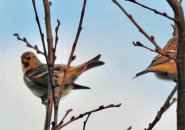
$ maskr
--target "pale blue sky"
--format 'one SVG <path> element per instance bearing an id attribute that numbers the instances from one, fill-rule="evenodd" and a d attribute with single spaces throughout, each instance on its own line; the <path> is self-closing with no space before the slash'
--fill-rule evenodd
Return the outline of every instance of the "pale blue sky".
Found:
<path id="1" fill-rule="evenodd" d="M 127 129 L 130 125 L 135 129 L 144 129 L 151 122 L 175 84 L 171 82 L 158 80 L 153 74 L 148 74 L 138 78 L 132 79 L 135 74 L 149 65 L 152 59 L 156 54 L 142 48 L 134 47 L 131 41 L 140 41 L 144 43 L 148 46 L 153 47 L 151 43 L 145 38 L 111 0 L 87 0 L 87 6 L 83 24 L 83 28 L 76 51 L 77 58 L 72 65 L 77 65 L 101 53 L 102 59 L 106 64 L 101 67 L 93 69 L 79 77 L 77 82 L 91 87 L 90 91 L 74 91 L 61 101 L 60 111 L 61 117 L 68 108 L 74 108 L 73 116 L 95 108 L 102 104 L 105 105 L 113 103 L 122 103 L 122 107 L 118 109 L 111 109 L 93 114 L 87 125 L 88 130 L 106 129 L 107 130 L 122 130 Z M 5 130 L 16 129 L 39 130 L 43 128 L 45 109 L 43 105 L 41 105 L 40 100 L 31 93 L 22 80 L 22 72 L 20 58 L 21 54 L 26 51 L 34 51 L 28 48 L 14 37 L 12 33 L 18 33 L 22 36 L 25 36 L 31 43 L 38 44 L 41 49 L 42 47 L 32 5 L 31 0 L 13 0 L 0 0 L 0 47 L 1 57 L 0 79 L 1 83 L 0 100 L 1 104 L 0 111 L 0 128 Z M 61 21 L 61 25 L 59 33 L 60 38 L 57 53 L 57 63 L 66 63 L 68 58 L 77 28 L 81 10 L 82 0 L 52 0 L 52 28 L 55 29 L 57 17 Z M 131 3 L 120 0 L 122 4 L 134 17 L 138 22 L 149 34 L 154 35 L 160 46 L 164 46 L 172 34 L 172 29 L 170 25 L 173 22 L 163 17 L 146 10 Z M 155 128 L 159 130 L 176 130 L 176 105 L 175 103 L 164 116 L 160 122 Z M 140 0 L 140 2 L 173 16 L 172 11 L 166 1 L 156 0 L 151 1 L 145 0 Z M 82 119 L 64 128 L 67 130 L 82 129 L 83 125 L 83 119 Z M 40 20 L 44 22 L 43 15 L 42 1 L 37 0 L 37 5 L 39 12 Z M 38 57 L 44 62 L 43 56 Z M 44 28 L 44 23 L 42 25 Z"/>

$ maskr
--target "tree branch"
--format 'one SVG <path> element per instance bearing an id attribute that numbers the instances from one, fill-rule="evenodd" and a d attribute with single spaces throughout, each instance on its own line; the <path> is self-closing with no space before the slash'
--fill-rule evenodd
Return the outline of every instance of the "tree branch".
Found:
<path id="1" fill-rule="evenodd" d="M 132 129 L 131 125 L 127 130 L 131 130 Z"/>
<path id="2" fill-rule="evenodd" d="M 45 58 L 48 65 L 48 58 L 46 48 L 44 37 L 44 32 L 43 34 L 42 29 L 40 23 L 40 22 L 37 11 L 36 7 L 35 0 L 32 0 L 32 4 L 34 9 L 35 17 L 39 30 L 39 32 L 40 34 L 43 47 Z"/>
<path id="3" fill-rule="evenodd" d="M 83 130 L 85 130 L 86 126 L 86 124 L 91 114 L 92 113 L 88 114 L 86 120 L 84 121 Z"/>
<path id="4" fill-rule="evenodd" d="M 77 45 L 81 30 L 82 30 L 82 25 L 85 11 L 86 5 L 86 1 L 88 0 L 84 0 L 81 13 L 80 20 L 76 35 L 75 40 L 73 44 L 72 48 L 68 61 L 67 66 L 67 68 L 68 69 L 64 70 L 64 74 L 60 88 L 60 90 L 57 97 L 58 97 L 57 100 L 57 108 L 59 103 L 61 97 L 62 91 L 63 86 L 64 88 L 66 78 L 68 73 L 68 71 L 70 67 L 70 65 L 75 58 L 74 53 Z"/>
<path id="5" fill-rule="evenodd" d="M 59 124 L 56 125 L 59 126 L 63 124 L 65 119 L 69 114 L 69 113 L 73 111 L 73 109 L 68 109 L 65 114 L 61 121 L 60 120 Z M 52 130 L 55 130 L 55 126 L 54 124 Z"/>
<path id="6" fill-rule="evenodd" d="M 84 113 L 79 115 L 80 116 L 74 117 L 76 116 L 72 116 L 70 120 L 65 123 L 61 125 L 57 125 L 55 129 L 55 130 L 59 130 L 71 123 L 79 119 L 84 117 L 85 116 L 96 112 L 99 111 L 109 108 L 118 107 L 122 106 L 120 105 L 122 104 L 113 105 L 115 104 L 111 104 L 107 106 L 101 106 L 98 108 Z"/>
<path id="7" fill-rule="evenodd" d="M 148 128 L 145 128 L 145 130 L 152 130 L 153 128 L 161 118 L 164 112 L 168 109 L 169 109 L 169 107 L 176 101 L 174 100 L 173 99 L 171 103 L 171 100 L 177 90 L 177 85 L 176 85 L 170 94 L 161 108 L 160 111 L 159 110 L 155 118 L 152 122 L 153 123 L 150 123 Z"/>
<path id="8" fill-rule="evenodd" d="M 17 39 L 27 44 L 26 45 L 26 46 L 35 50 L 37 50 L 35 51 L 39 54 L 41 54 L 45 56 L 44 52 L 43 52 L 39 49 L 37 45 L 34 45 L 34 46 L 28 42 L 28 41 L 25 37 L 23 38 L 20 37 L 18 33 L 16 33 L 12 35 L 16 36 Z"/>
<path id="9" fill-rule="evenodd" d="M 54 54 L 56 54 L 56 50 L 58 42 L 59 37 L 58 36 L 58 31 L 60 26 L 60 22 L 57 18 L 57 25 L 55 29 L 55 44 L 53 50 Z M 56 55 L 54 55 L 54 63 L 56 59 Z"/>
<path id="10" fill-rule="evenodd" d="M 175 62 L 176 60 L 176 59 L 168 54 L 168 53 L 163 50 L 164 51 L 160 51 L 152 49 L 146 46 L 142 43 L 138 41 L 137 42 L 133 42 L 134 47 L 135 46 L 142 47 L 150 51 L 155 52 L 161 55 L 169 58 L 174 60 Z"/>
<path id="11" fill-rule="evenodd" d="M 122 11 L 131 21 L 138 29 L 152 44 L 156 47 L 156 50 L 161 51 L 161 49 L 159 45 L 155 42 L 155 40 L 154 36 L 149 36 L 141 27 L 134 19 L 132 16 L 133 15 L 128 14 L 128 13 L 118 1 L 119 0 L 112 0 Z"/>
<path id="12" fill-rule="evenodd" d="M 155 9 L 149 7 L 135 0 L 126 0 L 124 1 L 128 1 L 138 5 L 144 8 L 154 12 L 155 13 L 165 17 L 173 21 L 175 21 L 175 19 L 174 18 L 167 15 L 167 13 L 163 12 L 163 13 Z"/>
<path id="13" fill-rule="evenodd" d="M 50 15 L 50 5 L 48 0 L 43 0 L 44 9 L 45 15 L 45 22 L 47 38 L 48 52 L 48 64 L 49 74 L 48 89 L 47 106 L 46 110 L 46 114 L 44 130 L 50 130 L 50 126 L 52 113 L 53 106 L 54 94 L 54 79 L 53 72 L 54 64 L 53 43 L 53 39 L 51 26 Z M 57 120 L 54 120 L 54 124 L 57 124 Z"/>
<path id="14" fill-rule="evenodd" d="M 175 60 L 174 58 L 165 53 L 155 41 L 155 40 L 154 36 L 149 36 L 142 28 L 134 19 L 132 16 L 133 15 L 128 14 L 128 13 L 117 0 L 112 0 L 123 12 L 131 21 L 139 30 L 155 47 L 155 50 L 148 47 L 144 45 L 139 42 L 134 42 L 132 43 L 136 46 L 139 46 L 149 50 L 157 53 L 167 57 L 171 59 Z M 132 1 L 134 0 L 130 0 Z"/>
<path id="15" fill-rule="evenodd" d="M 48 68 L 49 75 L 51 75 L 53 72 L 50 72 L 50 68 L 51 70 L 50 66 L 51 66 L 49 62 L 48 55 L 50 54 L 47 54 L 47 53 L 44 37 L 44 32 L 43 34 L 40 22 L 38 15 L 36 6 L 35 1 L 36 0 L 32 0 L 33 8 L 34 8 L 35 18 L 38 26 L 41 39 L 44 51 L 45 58 Z M 52 77 L 50 76 L 49 79 L 51 80 L 49 81 L 48 82 L 48 86 L 53 86 L 53 83 L 51 82 L 50 81 L 52 81 Z M 53 94 L 54 95 L 53 92 L 54 93 L 52 88 L 52 96 Z M 53 65 L 54 67 L 54 63 L 53 61 Z M 48 10 L 49 12 L 51 11 L 49 10 Z M 53 96 L 53 97 L 54 100 L 54 96 Z M 49 47 L 48 48 L 49 50 Z"/>
<path id="16" fill-rule="evenodd" d="M 185 23 L 183 9 L 181 3 L 183 1 L 173 0 L 167 0 L 168 4 L 170 5 L 173 10 L 175 19 L 176 19 L 176 23 L 178 30 L 178 36 L 177 53 L 177 77 L 178 81 L 177 83 L 178 87 L 177 98 L 178 99 L 177 104 L 177 130 L 184 130 L 185 128 L 185 99 L 184 101 L 185 97 Z"/>

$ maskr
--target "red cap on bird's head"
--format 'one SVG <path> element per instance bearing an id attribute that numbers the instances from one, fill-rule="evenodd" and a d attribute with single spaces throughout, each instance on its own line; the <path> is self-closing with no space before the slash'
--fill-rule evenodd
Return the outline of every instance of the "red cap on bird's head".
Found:
<path id="1" fill-rule="evenodd" d="M 24 73 L 34 68 L 39 66 L 40 64 L 41 66 L 41 62 L 40 61 L 33 52 L 26 52 L 22 54 L 21 58 L 23 73 Z"/>

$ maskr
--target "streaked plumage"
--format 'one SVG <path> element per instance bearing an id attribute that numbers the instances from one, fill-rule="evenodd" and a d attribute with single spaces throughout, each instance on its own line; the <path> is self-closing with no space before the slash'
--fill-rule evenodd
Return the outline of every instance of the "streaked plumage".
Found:
<path id="1" fill-rule="evenodd" d="M 34 95 L 41 98 L 42 99 L 42 103 L 46 103 L 45 102 L 47 98 L 48 90 L 48 72 L 47 65 L 40 62 L 40 61 L 33 52 L 25 52 L 21 57 L 23 73 L 24 75 L 24 79 L 25 83 Z M 77 84 L 74 83 L 75 80 L 84 72 L 90 69 L 104 64 L 104 62 L 99 60 L 101 56 L 102 55 L 99 55 L 85 63 L 82 64 L 77 66 L 71 66 L 69 69 L 69 71 L 66 79 L 65 82 L 64 88 L 62 88 L 62 96 L 64 96 L 68 94 L 70 90 L 75 89 L 91 89 L 88 87 Z M 54 67 L 54 75 L 55 89 L 58 90 L 59 90 L 59 86 L 61 86 L 63 77 L 64 75 L 64 70 L 66 70 L 67 66 L 63 64 L 56 64 Z"/>
<path id="2" fill-rule="evenodd" d="M 152 72 L 156 74 L 156 76 L 160 78 L 161 79 L 172 80 L 176 82 L 177 81 L 176 70 L 176 62 L 174 60 L 162 55 L 158 54 L 153 60 L 151 63 L 145 70 L 138 73 L 137 73 L 135 77 L 137 77 L 141 75 L 145 74 L 149 72 Z M 178 38 L 177 40 L 177 36 L 175 36 L 171 38 L 167 43 L 162 50 L 171 57 L 174 57 L 172 58 L 176 59 L 176 55 L 177 49 L 176 45 Z"/>

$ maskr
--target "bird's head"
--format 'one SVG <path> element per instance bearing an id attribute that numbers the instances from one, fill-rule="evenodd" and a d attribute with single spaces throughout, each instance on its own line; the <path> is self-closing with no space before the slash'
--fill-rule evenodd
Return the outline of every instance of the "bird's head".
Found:
<path id="1" fill-rule="evenodd" d="M 41 63 L 39 59 L 38 59 L 34 53 L 30 52 L 26 52 L 22 54 L 21 58 L 23 73 L 24 73 L 34 68 L 39 66 L 40 64 L 41 66 Z"/>

